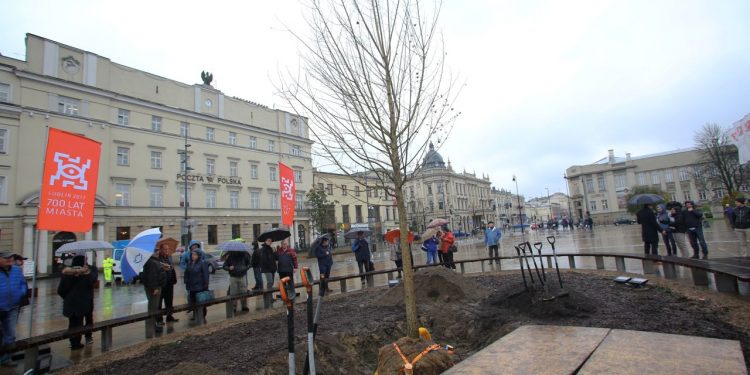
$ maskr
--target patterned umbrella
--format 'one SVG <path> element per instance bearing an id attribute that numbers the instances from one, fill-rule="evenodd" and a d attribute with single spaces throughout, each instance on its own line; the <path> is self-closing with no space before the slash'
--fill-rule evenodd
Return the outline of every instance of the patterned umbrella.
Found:
<path id="1" fill-rule="evenodd" d="M 368 229 L 364 229 L 354 228 L 345 233 L 344 238 L 349 239 L 357 239 L 358 237 L 359 232 L 363 233 L 365 237 L 367 237 L 371 235 L 372 231 Z"/>
<path id="2" fill-rule="evenodd" d="M 152 228 L 137 234 L 130 242 L 125 249 L 125 255 L 122 260 L 121 271 L 123 278 L 128 283 L 141 272 L 146 262 L 152 255 L 161 236 L 161 231 L 157 228 Z"/>
<path id="3" fill-rule="evenodd" d="M 427 226 L 427 228 L 433 228 L 440 227 L 449 223 L 449 221 L 445 219 L 439 218 L 432 220 Z"/>
<path id="4" fill-rule="evenodd" d="M 60 256 L 64 254 L 68 254 L 83 255 L 88 251 L 92 251 L 110 249 L 114 248 L 110 243 L 103 241 L 99 241 L 85 240 L 83 241 L 79 241 L 68 243 L 63 245 L 55 251 L 55 256 Z"/>
<path id="5" fill-rule="evenodd" d="M 240 241 L 232 240 L 233 241 L 228 241 L 221 244 L 216 247 L 217 250 L 228 252 L 250 252 L 250 246 Z"/>

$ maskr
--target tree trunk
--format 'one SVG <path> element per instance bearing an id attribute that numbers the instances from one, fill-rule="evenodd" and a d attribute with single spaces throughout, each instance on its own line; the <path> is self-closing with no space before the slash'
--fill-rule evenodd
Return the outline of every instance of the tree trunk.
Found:
<path id="1" fill-rule="evenodd" d="M 406 319 L 406 332 L 409 337 L 418 338 L 418 324 L 414 278 L 413 261 L 410 247 L 408 241 L 408 235 L 409 231 L 407 221 L 406 209 L 404 201 L 404 195 L 402 187 L 395 189 L 397 203 L 397 208 L 399 217 L 400 239 L 402 254 L 404 294 L 404 300 Z M 397 182 L 397 186 L 401 185 L 402 177 L 399 170 L 395 175 Z"/>

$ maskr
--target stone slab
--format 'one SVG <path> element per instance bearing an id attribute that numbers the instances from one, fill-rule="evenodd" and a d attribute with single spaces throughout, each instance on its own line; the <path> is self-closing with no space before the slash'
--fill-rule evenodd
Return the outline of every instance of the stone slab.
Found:
<path id="1" fill-rule="evenodd" d="M 514 374 L 525 375 L 530 374 L 553 375 L 574 374 L 579 367 L 592 353 L 607 335 L 610 329 L 599 328 L 527 325 L 518 328 L 502 338 L 466 359 L 444 373 L 449 375 L 464 374 Z"/>
<path id="2" fill-rule="evenodd" d="M 700 337 L 613 329 L 577 374 L 645 375 L 652 374 L 747 374 L 745 362 L 739 341 L 725 340 Z"/>

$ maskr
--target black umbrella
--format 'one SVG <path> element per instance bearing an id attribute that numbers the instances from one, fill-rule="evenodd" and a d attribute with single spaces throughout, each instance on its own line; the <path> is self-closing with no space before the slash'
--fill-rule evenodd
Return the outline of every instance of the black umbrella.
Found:
<path id="1" fill-rule="evenodd" d="M 260 243 L 265 242 L 266 239 L 271 238 L 273 242 L 280 241 L 290 237 L 291 235 L 290 231 L 285 229 L 279 228 L 274 228 L 263 232 L 257 239 Z"/>
<path id="2" fill-rule="evenodd" d="M 331 236 L 331 234 L 329 233 L 325 233 L 316 238 L 311 245 L 311 251 L 315 251 L 314 250 L 320 243 L 323 239 L 327 239 L 330 240 Z"/>
<path id="3" fill-rule="evenodd" d="M 664 200 L 661 196 L 654 194 L 637 194 L 630 198 L 631 199 L 627 202 L 631 205 L 639 205 L 652 204 L 656 204 L 664 202 Z"/>

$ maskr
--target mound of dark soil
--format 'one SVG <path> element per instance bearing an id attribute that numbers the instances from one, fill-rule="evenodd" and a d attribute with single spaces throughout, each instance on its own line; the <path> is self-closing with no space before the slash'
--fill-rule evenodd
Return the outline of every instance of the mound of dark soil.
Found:
<path id="1" fill-rule="evenodd" d="M 655 286 L 637 289 L 613 283 L 610 276 L 573 272 L 566 272 L 564 278 L 567 297 L 544 301 L 545 297 L 558 291 L 525 292 L 519 273 L 512 273 L 466 277 L 445 269 L 436 268 L 419 272 L 416 276 L 418 311 L 421 325 L 428 328 L 437 343 L 454 345 L 458 354 L 451 359 L 458 362 L 523 324 L 548 324 L 626 329 L 740 340 L 746 359 L 750 353 L 750 341 L 746 332 L 732 324 L 724 308 L 715 306 L 699 298 L 690 298 L 666 288 Z M 188 336 L 169 344 L 151 348 L 134 358 L 118 359 L 117 352 L 108 353 L 106 362 L 97 359 L 70 369 L 65 373 L 112 374 L 133 374 L 133 363 L 137 363 L 139 373 L 155 373 L 176 368 L 181 363 L 196 362 L 229 374 L 287 374 L 286 313 L 280 308 L 273 316 L 242 323 L 202 336 L 197 328 L 195 336 Z M 377 368 L 379 349 L 405 336 L 401 288 L 388 289 L 384 287 L 341 295 L 324 301 L 316 346 L 316 366 L 320 374 L 372 374 Z M 297 304 L 295 313 L 297 374 L 302 372 L 306 350 L 304 304 Z M 750 304 L 742 301 L 741 308 L 747 308 Z"/>

